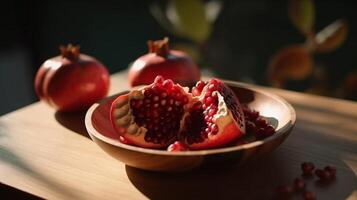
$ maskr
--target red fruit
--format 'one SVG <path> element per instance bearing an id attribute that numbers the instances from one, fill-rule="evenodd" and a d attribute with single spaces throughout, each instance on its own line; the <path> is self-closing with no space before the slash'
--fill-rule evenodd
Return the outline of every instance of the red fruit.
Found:
<path id="1" fill-rule="evenodd" d="M 165 80 L 159 75 L 155 80 L 155 82 L 138 90 L 133 90 L 129 93 L 118 97 L 113 103 L 111 109 L 111 122 L 118 133 L 131 143 L 140 147 L 153 148 L 165 148 L 170 144 L 177 140 L 177 136 L 180 129 L 180 124 L 191 97 L 181 86 L 175 84 L 170 80 Z"/>
<path id="2" fill-rule="evenodd" d="M 184 127 L 179 136 L 188 146 L 191 149 L 203 149 L 219 147 L 242 136 L 245 132 L 245 122 L 243 112 L 240 104 L 237 98 L 231 89 L 228 87 L 221 81 L 217 79 L 212 79 L 203 87 L 201 95 L 198 97 L 198 101 L 193 109 L 189 109 L 190 115 L 187 115 L 184 122 Z"/>
<path id="3" fill-rule="evenodd" d="M 170 80 L 165 80 L 159 75 L 153 83 L 138 90 L 134 90 L 127 94 L 119 96 L 113 103 L 111 109 L 111 120 L 114 127 L 119 134 L 131 143 L 138 146 L 149 148 L 165 148 L 178 139 L 182 145 L 191 149 L 206 149 L 221 146 L 228 143 L 244 134 L 245 129 L 244 124 L 244 117 L 239 103 L 233 92 L 219 80 L 213 79 L 204 87 L 200 96 L 193 96 L 186 90 L 179 85 L 174 83 Z"/>
<path id="4" fill-rule="evenodd" d="M 185 53 L 181 51 L 173 50 L 169 50 L 168 38 L 164 38 L 163 40 L 153 41 L 148 41 L 149 53 L 138 58 L 132 65 L 129 70 L 129 86 L 147 85 L 152 83 L 157 75 L 160 75 L 167 79 L 170 79 L 177 83 L 181 84 L 183 86 L 193 86 L 200 78 L 200 73 L 199 69 L 192 59 Z"/>
<path id="5" fill-rule="evenodd" d="M 301 170 L 302 168 L 303 175 L 309 176 L 313 175 L 313 172 L 315 168 L 314 164 L 311 162 L 305 162 L 301 164 Z"/>
<path id="6" fill-rule="evenodd" d="M 110 79 L 108 71 L 101 63 L 92 57 L 79 53 L 79 47 L 77 46 L 68 45 L 67 47 L 60 46 L 61 53 L 62 55 L 48 59 L 41 66 L 37 72 L 35 79 L 34 85 L 36 93 L 39 98 L 60 111 L 72 111 L 84 109 L 106 96 L 109 89 Z"/>
<path id="7" fill-rule="evenodd" d="M 169 145 L 169 148 L 168 146 L 167 151 L 173 152 L 176 151 L 187 151 L 188 149 L 186 146 L 179 141 L 174 142 L 173 144 Z"/>

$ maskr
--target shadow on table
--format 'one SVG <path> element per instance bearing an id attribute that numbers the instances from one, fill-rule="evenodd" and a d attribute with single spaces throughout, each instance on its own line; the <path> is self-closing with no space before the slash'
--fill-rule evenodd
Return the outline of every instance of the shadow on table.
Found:
<path id="1" fill-rule="evenodd" d="M 272 180 L 284 183 L 289 178 L 283 176 L 290 173 L 291 169 L 285 166 L 283 162 L 274 156 L 270 156 L 269 159 L 254 161 L 246 165 L 238 167 L 233 166 L 229 167 L 220 167 L 208 169 L 198 169 L 193 171 L 176 173 L 163 173 L 146 171 L 127 166 L 126 167 L 127 176 L 136 188 L 150 199 L 243 199 L 274 199 L 276 185 L 271 184 Z M 282 173 L 275 173 L 279 171 Z"/>
<path id="2" fill-rule="evenodd" d="M 243 166 L 238 167 L 207 169 L 199 169 L 194 171 L 175 173 L 165 173 L 153 172 L 142 170 L 128 166 L 126 166 L 127 176 L 134 186 L 142 193 L 150 199 L 249 199 L 277 199 L 276 192 L 277 186 L 291 184 L 294 178 L 300 176 L 300 163 L 304 161 L 304 157 L 288 158 L 294 155 L 284 153 L 287 148 L 283 146 L 268 157 L 258 161 L 254 161 Z M 328 184 L 321 184 L 316 177 L 305 179 L 308 189 L 317 193 L 318 198 L 325 199 L 345 199 L 352 194 L 356 187 L 356 177 L 354 173 L 343 161 L 339 161 L 338 166 L 339 166 L 337 179 Z M 301 193 L 293 194 L 297 199 L 301 199 Z M 285 163 L 284 160 L 291 160 Z M 340 169 L 341 165 L 343 169 Z"/>
<path id="3" fill-rule="evenodd" d="M 77 133 L 90 139 L 85 127 L 85 121 L 84 123 L 86 112 L 87 111 L 80 111 L 76 112 L 72 112 L 68 113 L 58 112 L 55 113 L 55 119 L 63 126 Z"/>

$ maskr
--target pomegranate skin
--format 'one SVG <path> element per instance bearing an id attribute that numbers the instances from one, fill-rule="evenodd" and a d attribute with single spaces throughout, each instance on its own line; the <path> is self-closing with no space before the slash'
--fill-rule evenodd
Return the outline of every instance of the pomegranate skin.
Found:
<path id="1" fill-rule="evenodd" d="M 132 87 L 140 85 L 147 85 L 151 84 L 158 75 L 162 76 L 165 79 L 170 79 L 176 83 L 180 84 L 182 86 L 194 86 L 195 83 L 200 80 L 200 72 L 198 66 L 194 62 L 191 57 L 182 51 L 174 50 L 169 50 L 169 40 L 167 37 L 162 40 L 153 41 L 149 40 L 147 44 L 148 44 L 149 53 L 142 56 L 137 59 L 131 66 L 129 70 L 129 85 Z"/>
<path id="2" fill-rule="evenodd" d="M 129 83 L 131 87 L 140 85 L 144 85 L 151 84 L 157 75 L 161 75 L 166 79 L 170 79 L 179 84 L 183 86 L 193 86 L 196 82 L 200 80 L 200 72 L 198 67 L 193 61 L 186 53 L 179 51 L 174 50 L 170 50 L 167 58 L 156 55 L 156 53 L 150 53 L 142 56 L 135 61 L 131 67 L 129 71 Z"/>
<path id="3" fill-rule="evenodd" d="M 109 74 L 105 66 L 95 59 L 87 55 L 79 54 L 77 60 L 72 60 L 62 56 L 59 56 L 49 59 L 42 64 L 36 75 L 34 85 L 36 93 L 40 100 L 42 100 L 46 102 L 57 110 L 63 112 L 82 110 L 90 106 L 90 105 L 106 96 L 109 90 L 110 80 Z"/>

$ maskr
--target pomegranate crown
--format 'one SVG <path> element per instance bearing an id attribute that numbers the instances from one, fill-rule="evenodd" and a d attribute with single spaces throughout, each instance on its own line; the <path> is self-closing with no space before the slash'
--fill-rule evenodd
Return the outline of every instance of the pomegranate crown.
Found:
<path id="1" fill-rule="evenodd" d="M 159 40 L 154 41 L 150 40 L 147 42 L 149 51 L 149 53 L 155 53 L 160 56 L 165 57 L 169 54 L 169 38 L 167 37 L 163 38 L 165 39 Z"/>
<path id="2" fill-rule="evenodd" d="M 80 53 L 79 48 L 80 50 L 80 46 L 78 45 L 67 44 L 69 45 L 65 46 L 61 45 L 59 48 L 62 56 L 64 58 L 66 58 L 70 60 L 78 60 L 79 55 Z"/>

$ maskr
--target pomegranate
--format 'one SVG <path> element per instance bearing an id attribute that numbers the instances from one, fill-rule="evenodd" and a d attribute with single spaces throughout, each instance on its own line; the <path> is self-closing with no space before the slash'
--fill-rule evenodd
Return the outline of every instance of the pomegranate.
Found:
<path id="1" fill-rule="evenodd" d="M 72 111 L 84 109 L 106 96 L 109 89 L 110 80 L 109 74 L 105 66 L 95 59 L 87 55 L 80 54 L 78 46 L 73 46 L 70 44 L 66 47 L 60 46 L 61 53 L 62 55 L 48 59 L 41 66 L 37 72 L 35 79 L 34 85 L 36 93 L 39 98 L 60 111 Z"/>
<path id="2" fill-rule="evenodd" d="M 190 115 L 187 116 L 184 122 L 184 127 L 180 135 L 181 140 L 183 139 L 190 149 L 203 149 L 212 148 L 223 145 L 239 137 L 245 133 L 245 122 L 243 112 L 238 100 L 232 90 L 221 81 L 217 79 L 211 79 L 204 87 L 202 82 L 198 82 L 196 87 L 192 89 L 199 94 L 198 99 L 189 109 Z"/>
<path id="3" fill-rule="evenodd" d="M 177 83 L 181 84 L 183 86 L 193 86 L 200 78 L 200 73 L 199 69 L 190 56 L 185 53 L 181 51 L 169 49 L 169 42 L 167 37 L 162 40 L 154 41 L 148 41 L 149 53 L 138 58 L 132 65 L 129 70 L 129 86 L 147 85 L 152 83 L 157 75 L 161 75 L 165 78 L 170 79 Z"/>
<path id="4" fill-rule="evenodd" d="M 202 149 L 212 148 L 222 146 L 239 137 L 245 133 L 245 126 L 243 112 L 238 100 L 233 91 L 221 81 L 217 79 L 212 79 L 201 88 L 199 96 L 188 93 L 188 88 L 181 87 L 179 84 L 175 84 L 169 79 L 165 80 L 159 75 L 152 84 L 120 96 L 115 99 L 111 108 L 111 121 L 115 130 L 131 144 L 147 148 L 167 148 L 170 144 L 175 143 L 169 150 Z M 199 82 L 195 90 L 203 83 Z"/>

